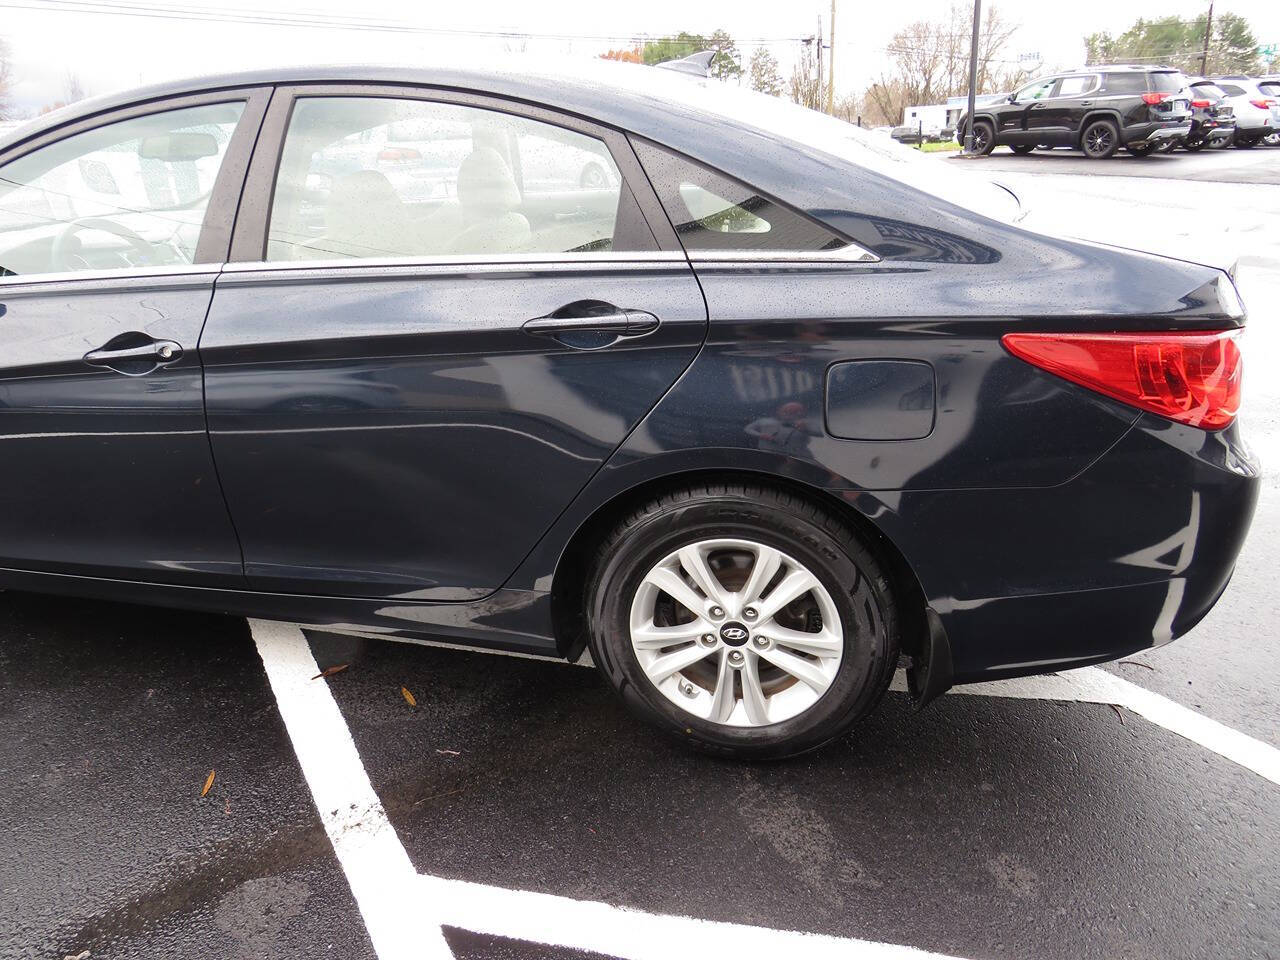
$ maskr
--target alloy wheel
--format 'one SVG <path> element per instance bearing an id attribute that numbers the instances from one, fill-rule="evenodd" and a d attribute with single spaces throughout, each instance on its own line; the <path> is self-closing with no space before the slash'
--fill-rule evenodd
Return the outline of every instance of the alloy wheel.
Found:
<path id="1" fill-rule="evenodd" d="M 830 593 L 810 570 L 790 556 L 763 543 L 740 539 L 716 539 L 692 543 L 672 552 L 650 568 L 633 596 L 629 617 L 631 646 L 646 677 L 668 700 L 700 719 L 736 727 L 759 727 L 790 719 L 809 709 L 829 689 L 838 672 L 844 648 L 844 636 L 838 612 Z"/>
<path id="2" fill-rule="evenodd" d="M 1088 130 L 1085 137 L 1085 152 L 1094 156 L 1103 154 L 1111 148 L 1113 139 L 1111 128 L 1103 124 L 1098 124 Z"/>

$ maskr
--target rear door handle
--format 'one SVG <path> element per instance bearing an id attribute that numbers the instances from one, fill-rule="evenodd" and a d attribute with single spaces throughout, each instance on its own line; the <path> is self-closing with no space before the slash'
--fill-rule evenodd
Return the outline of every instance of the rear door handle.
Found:
<path id="1" fill-rule="evenodd" d="M 98 349 L 86 353 L 82 359 L 86 364 L 108 368 L 127 375 L 139 375 L 148 373 L 160 366 L 178 360 L 184 354 L 181 345 L 171 340 L 157 340 L 137 331 L 118 335 Z"/>
<path id="2" fill-rule="evenodd" d="M 1093 106 L 1093 100 L 1080 100 L 1080 105 L 1084 107 Z"/>
<path id="3" fill-rule="evenodd" d="M 619 308 L 599 301 L 580 301 L 561 308 L 548 315 L 532 319 L 523 324 L 522 330 L 532 335 L 553 336 L 569 333 L 610 333 L 617 337 L 635 337 L 653 332 L 661 324 L 658 317 L 645 311 Z"/>

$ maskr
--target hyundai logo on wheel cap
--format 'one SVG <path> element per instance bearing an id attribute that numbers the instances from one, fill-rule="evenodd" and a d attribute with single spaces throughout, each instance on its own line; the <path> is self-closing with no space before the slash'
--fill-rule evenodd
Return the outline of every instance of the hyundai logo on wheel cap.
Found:
<path id="1" fill-rule="evenodd" d="M 749 634 L 747 628 L 740 623 L 731 621 L 723 625 L 720 631 L 720 636 L 724 643 L 730 646 L 741 646 L 747 641 Z"/>

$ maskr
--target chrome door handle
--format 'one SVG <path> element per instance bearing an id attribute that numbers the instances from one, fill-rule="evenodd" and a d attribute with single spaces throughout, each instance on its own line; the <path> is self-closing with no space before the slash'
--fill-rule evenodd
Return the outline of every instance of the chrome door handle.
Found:
<path id="1" fill-rule="evenodd" d="M 155 340 L 143 333 L 131 332 L 115 337 L 102 347 L 87 353 L 82 358 L 85 363 L 94 366 L 105 367 L 127 375 L 138 375 L 148 373 L 160 366 L 180 359 L 183 354 L 182 346 L 173 340 Z"/>
<path id="2" fill-rule="evenodd" d="M 619 308 L 599 301 L 580 301 L 561 308 L 548 315 L 531 319 L 523 324 L 522 329 L 532 335 L 545 335 L 556 336 L 560 334 L 589 332 L 610 333 L 618 337 L 634 337 L 650 333 L 658 328 L 660 321 L 658 317 L 645 311 Z"/>

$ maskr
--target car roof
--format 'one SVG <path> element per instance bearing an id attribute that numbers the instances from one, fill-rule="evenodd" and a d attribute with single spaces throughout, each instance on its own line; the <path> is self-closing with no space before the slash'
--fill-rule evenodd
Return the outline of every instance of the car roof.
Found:
<path id="1" fill-rule="evenodd" d="M 698 101 L 698 87 L 708 82 L 692 76 L 641 65 L 608 61 L 547 61 L 521 55 L 482 69 L 472 65 L 354 64 L 292 65 L 194 76 L 111 93 L 84 100 L 42 116 L 22 126 L 10 140 L 17 141 L 33 133 L 123 107 L 152 100 L 205 92 L 277 85 L 367 83 L 422 86 L 490 94 L 549 106 L 628 129 L 628 121 L 648 130 L 659 126 L 663 116 Z"/>

